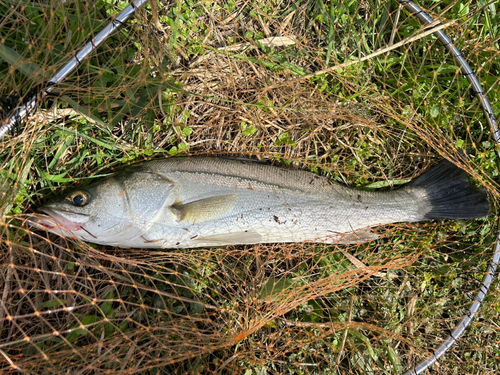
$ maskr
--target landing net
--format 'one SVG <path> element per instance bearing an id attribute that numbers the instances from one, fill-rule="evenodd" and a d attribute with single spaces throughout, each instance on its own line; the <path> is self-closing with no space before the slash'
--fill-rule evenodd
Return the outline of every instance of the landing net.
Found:
<path id="1" fill-rule="evenodd" d="M 17 122 L 13 134 L 2 139 L 0 154 L 1 223 L 0 264 L 0 373 L 56 374 L 159 373 L 276 374 L 403 374 L 433 354 L 469 312 L 493 256 L 497 232 L 498 172 L 497 149 L 479 98 L 452 55 L 432 34 L 443 29 L 463 55 L 491 100 L 493 115 L 498 118 L 500 11 L 498 2 L 427 1 L 417 4 L 437 22 L 426 28 L 395 1 L 321 1 L 243 0 L 169 1 L 149 2 L 46 95 L 37 110 L 28 112 L 28 122 Z M 30 228 L 25 219 L 47 200 L 134 162 L 156 158 L 200 154 L 246 157 L 290 168 L 304 169 L 361 189 L 391 189 L 416 177 L 444 158 L 467 171 L 476 185 L 488 189 L 493 215 L 485 219 L 399 224 L 377 228 L 380 240 L 358 245 L 281 244 L 178 250 L 118 249 L 83 243 Z M 48 81 L 95 35 L 129 4 L 125 2 L 0 1 L 0 100 L 5 119 L 22 102 L 45 89 Z M 500 331 L 497 324 L 500 299 L 494 291 L 485 299 L 475 319 L 455 345 L 430 368 L 436 374 L 496 374 L 500 369 Z"/>

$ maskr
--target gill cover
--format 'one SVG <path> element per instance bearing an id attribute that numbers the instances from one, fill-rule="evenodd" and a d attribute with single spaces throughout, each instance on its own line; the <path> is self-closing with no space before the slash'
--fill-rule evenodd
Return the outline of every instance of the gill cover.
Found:
<path id="1" fill-rule="evenodd" d="M 53 220 L 38 219 L 35 225 L 53 232 L 67 236 L 69 231 L 75 236 L 83 240 L 99 244 L 114 245 L 141 235 L 148 229 L 148 225 L 165 206 L 167 199 L 174 189 L 175 184 L 169 180 L 140 166 L 136 166 L 112 175 L 85 188 L 72 191 L 64 197 L 39 208 L 39 211 L 48 214 Z M 54 226 L 54 221 L 60 226 L 66 228 L 66 231 Z"/>

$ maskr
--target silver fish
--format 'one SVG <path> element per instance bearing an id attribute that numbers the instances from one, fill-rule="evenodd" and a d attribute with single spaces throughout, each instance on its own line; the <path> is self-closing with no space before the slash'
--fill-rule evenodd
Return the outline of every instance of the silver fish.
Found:
<path id="1" fill-rule="evenodd" d="M 276 167 L 249 161 L 212 157 L 187 157 L 152 161 L 133 166 L 87 187 L 78 189 L 38 209 L 51 217 L 39 218 L 35 225 L 46 230 L 98 244 L 134 248 L 187 248 L 244 244 L 302 242 L 306 241 L 343 244 L 368 242 L 379 237 L 370 231 L 371 227 L 400 222 L 416 222 L 435 219 L 453 219 L 476 218 L 488 215 L 490 206 L 485 189 L 477 189 L 468 182 L 467 174 L 451 164 L 445 161 L 402 188 L 388 191 L 363 191 L 350 188 L 309 172 Z"/>

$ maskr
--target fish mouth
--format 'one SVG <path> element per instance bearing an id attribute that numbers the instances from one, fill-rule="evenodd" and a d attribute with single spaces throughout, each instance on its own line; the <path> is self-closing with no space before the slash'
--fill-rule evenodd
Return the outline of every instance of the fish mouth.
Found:
<path id="1" fill-rule="evenodd" d="M 41 207 L 36 210 L 48 215 L 53 220 L 47 220 L 39 217 L 37 221 L 36 219 L 36 224 L 46 229 L 53 229 L 57 226 L 61 226 L 67 229 L 72 232 L 75 232 L 81 230 L 83 225 L 88 219 L 83 221 L 81 222 L 77 222 L 70 220 L 60 213 L 59 212 L 48 207 Z M 78 214 L 78 216 L 86 217 L 87 215 Z"/>

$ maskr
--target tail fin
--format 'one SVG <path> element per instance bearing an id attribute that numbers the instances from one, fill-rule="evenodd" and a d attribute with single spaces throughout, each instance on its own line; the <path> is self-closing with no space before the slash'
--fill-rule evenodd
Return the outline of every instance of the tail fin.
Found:
<path id="1" fill-rule="evenodd" d="M 445 219 L 468 219 L 484 217 L 488 215 L 490 210 L 490 205 L 485 188 L 478 189 L 469 182 L 467 173 L 449 162 L 444 161 L 407 185 L 413 188 L 424 189 L 431 209 L 427 212 L 422 220 Z"/>

